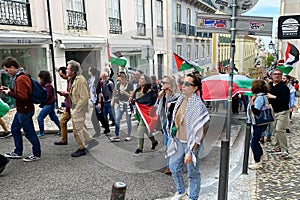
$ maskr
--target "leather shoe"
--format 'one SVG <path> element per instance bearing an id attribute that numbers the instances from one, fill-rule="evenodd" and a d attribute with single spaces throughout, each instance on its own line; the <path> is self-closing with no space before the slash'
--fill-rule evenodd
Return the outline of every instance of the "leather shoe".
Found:
<path id="1" fill-rule="evenodd" d="M 70 155 L 73 157 L 78 157 L 86 155 L 86 149 L 85 148 L 83 149 L 79 149 L 75 152 Z"/>
<path id="2" fill-rule="evenodd" d="M 60 141 L 58 142 L 54 142 L 55 145 L 67 145 L 68 143 L 69 142 L 64 142 Z"/>

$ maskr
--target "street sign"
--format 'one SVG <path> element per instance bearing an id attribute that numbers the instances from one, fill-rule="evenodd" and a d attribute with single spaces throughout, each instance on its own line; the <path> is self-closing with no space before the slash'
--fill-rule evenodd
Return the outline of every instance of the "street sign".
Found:
<path id="1" fill-rule="evenodd" d="M 248 11 L 254 7 L 258 1 L 259 0 L 238 0 L 237 3 L 237 15 L 241 15 L 240 14 Z M 232 12 L 232 0 L 212 0 L 213 5 L 219 10 L 227 14 L 231 14 Z"/>
<path id="2" fill-rule="evenodd" d="M 300 15 L 294 15 L 292 16 L 280 16 L 278 20 L 278 39 L 299 39 L 300 37 Z"/>
<path id="3" fill-rule="evenodd" d="M 144 59 L 148 59 L 146 60 L 150 59 L 153 59 L 154 57 L 154 49 L 152 45 L 143 45 L 142 48 L 142 53 L 141 58 Z"/>
<path id="4" fill-rule="evenodd" d="M 243 35 L 249 35 L 268 36 L 272 36 L 272 32 L 273 18 L 271 17 L 264 17 L 242 16 L 238 16 L 236 20 L 236 30 L 237 30 L 236 34 Z M 230 20 L 231 16 L 229 15 L 223 15 L 198 13 L 197 16 L 198 22 L 197 31 L 200 32 L 223 33 L 225 33 L 229 34 L 230 32 L 231 22 Z"/>

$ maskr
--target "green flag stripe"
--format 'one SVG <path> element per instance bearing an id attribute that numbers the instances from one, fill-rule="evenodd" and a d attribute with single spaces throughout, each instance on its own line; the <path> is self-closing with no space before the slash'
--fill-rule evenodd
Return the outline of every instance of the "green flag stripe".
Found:
<path id="1" fill-rule="evenodd" d="M 245 80 L 234 80 L 234 81 L 238 86 L 240 88 L 246 88 L 251 89 L 252 85 L 252 81 L 254 80 L 250 79 L 249 80 L 247 79 Z"/>

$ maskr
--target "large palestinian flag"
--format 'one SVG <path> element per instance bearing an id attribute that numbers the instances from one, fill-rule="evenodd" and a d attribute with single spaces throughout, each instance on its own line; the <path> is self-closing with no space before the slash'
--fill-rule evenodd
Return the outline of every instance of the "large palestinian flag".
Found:
<path id="1" fill-rule="evenodd" d="M 158 116 L 156 113 L 156 108 L 154 105 L 156 101 L 157 97 L 157 96 L 154 91 L 151 91 L 146 94 L 145 94 L 140 98 L 136 99 L 135 104 L 138 111 L 148 130 L 148 133 L 152 133 L 155 129 L 157 125 L 158 120 Z"/>
<path id="2" fill-rule="evenodd" d="M 277 68 L 281 70 L 283 73 L 288 74 L 292 71 L 294 64 L 299 61 L 299 50 L 292 44 L 288 42 L 287 48 L 285 54 L 284 64 L 280 66 L 277 66 Z"/>
<path id="3" fill-rule="evenodd" d="M 220 75 L 215 75 L 209 76 L 203 79 L 202 82 L 202 96 L 203 100 L 209 101 L 220 100 L 224 100 L 228 99 L 228 94 L 229 80 L 230 76 L 227 74 L 218 74 Z M 246 76 L 238 75 L 233 75 L 233 80 L 232 97 L 239 93 L 244 94 L 242 93 L 249 94 L 251 91 L 252 83 L 253 79 L 247 78 Z"/>
<path id="4" fill-rule="evenodd" d="M 176 64 L 178 71 L 183 71 L 189 69 L 195 68 L 197 71 L 201 71 L 202 69 L 195 63 L 187 60 L 175 53 L 173 53 Z"/>

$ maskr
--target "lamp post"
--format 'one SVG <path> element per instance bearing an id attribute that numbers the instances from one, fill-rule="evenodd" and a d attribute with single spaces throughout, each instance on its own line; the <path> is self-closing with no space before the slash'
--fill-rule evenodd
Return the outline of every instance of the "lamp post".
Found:
<path id="1" fill-rule="evenodd" d="M 272 41 L 272 39 L 269 44 L 269 49 L 274 50 L 274 53 L 272 54 L 274 58 L 274 61 L 273 68 L 276 68 L 277 64 L 277 59 L 278 59 L 276 46 L 275 45 Z"/>

